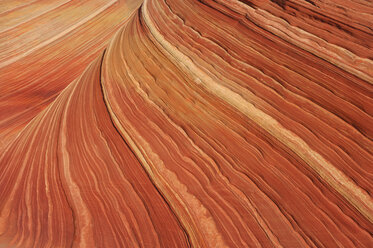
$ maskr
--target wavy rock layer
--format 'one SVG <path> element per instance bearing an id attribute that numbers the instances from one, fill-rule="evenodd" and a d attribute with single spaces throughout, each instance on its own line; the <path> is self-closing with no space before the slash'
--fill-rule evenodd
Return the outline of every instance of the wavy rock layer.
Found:
<path id="1" fill-rule="evenodd" d="M 6 146 L 28 122 L 53 101 L 63 89 L 80 75 L 92 60 L 98 57 L 106 47 L 108 42 L 115 32 L 124 25 L 131 13 L 141 4 L 141 0 L 85 0 L 81 1 L 61 0 L 46 0 L 26 1 L 8 0 L 0 2 L 0 83 L 0 142 L 0 148 Z"/>
<path id="2" fill-rule="evenodd" d="M 116 34 L 103 54 L 98 58 L 44 110 L 32 120 L 10 144 L 1 156 L 0 201 L 0 244 L 19 247 L 306 247 L 373 247 L 373 222 L 372 175 L 373 154 L 372 84 L 373 6 L 365 1 L 326 1 L 147 0 Z"/>

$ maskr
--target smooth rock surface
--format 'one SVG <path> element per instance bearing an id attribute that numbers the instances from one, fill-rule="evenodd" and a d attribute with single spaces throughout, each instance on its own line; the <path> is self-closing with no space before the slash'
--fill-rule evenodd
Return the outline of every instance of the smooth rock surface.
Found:
<path id="1" fill-rule="evenodd" d="M 246 0 L 145 0 L 142 4 L 138 1 L 40 1 L 22 5 L 21 1 L 10 1 L 0 8 L 0 52 L 0 136 L 3 142 L 0 155 L 0 247 L 373 247 L 373 141 L 373 48 L 373 3 L 361 0 L 266 1 Z M 45 32 L 32 26 L 47 20 Z M 83 14 L 75 4 L 87 9 Z"/>

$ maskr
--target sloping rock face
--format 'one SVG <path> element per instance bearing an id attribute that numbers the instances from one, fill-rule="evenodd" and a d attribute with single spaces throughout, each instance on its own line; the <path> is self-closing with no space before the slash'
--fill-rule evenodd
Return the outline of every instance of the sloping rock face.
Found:
<path id="1" fill-rule="evenodd" d="M 10 143 L 19 132 L 33 118 L 50 104 L 66 86 L 79 77 L 89 64 L 102 53 L 115 32 L 124 26 L 132 12 L 138 8 L 142 1 L 138 0 L 81 0 L 77 1 L 67 0 L 33 0 L 26 1 L 10 0 L 0 2 L 0 118 L 0 149 Z"/>
<path id="2" fill-rule="evenodd" d="M 114 36 L 105 50 L 41 112 L 3 149 L 0 161 L 0 246 L 13 247 L 373 247 L 373 218 L 372 180 L 373 148 L 373 86 L 373 4 L 366 1 L 324 1 L 146 0 Z M 57 87 L 52 83 L 44 88 L 49 92 Z"/>

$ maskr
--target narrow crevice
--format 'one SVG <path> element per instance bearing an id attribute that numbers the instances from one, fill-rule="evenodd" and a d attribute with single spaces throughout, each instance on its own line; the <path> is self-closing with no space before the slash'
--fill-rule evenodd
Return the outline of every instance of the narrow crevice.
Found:
<path id="1" fill-rule="evenodd" d="M 166 204 L 169 208 L 174 217 L 184 234 L 185 235 L 188 247 L 192 247 L 192 242 L 191 244 L 190 236 L 180 220 L 176 214 L 170 203 L 165 196 L 158 188 L 153 180 L 147 171 L 143 166 L 140 160 L 132 148 L 128 143 L 125 138 L 118 129 L 115 124 L 110 113 L 107 101 L 105 97 L 102 81 L 102 67 L 104 59 L 106 52 L 106 48 L 103 52 L 100 63 L 99 74 L 99 82 L 101 90 L 102 97 L 112 125 L 132 154 L 133 154 L 137 161 L 139 163 L 149 179 L 149 180 L 154 187 L 155 189 L 162 198 Z"/>

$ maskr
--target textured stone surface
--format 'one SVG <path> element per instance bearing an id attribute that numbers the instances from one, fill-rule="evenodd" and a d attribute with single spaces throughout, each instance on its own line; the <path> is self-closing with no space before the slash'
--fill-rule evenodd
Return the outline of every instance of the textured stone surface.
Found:
<path id="1" fill-rule="evenodd" d="M 78 31 L 73 38 L 63 32 L 63 25 L 74 30 L 76 21 L 66 17 L 50 37 L 60 36 L 50 44 L 40 47 L 30 43 L 34 36 L 6 38 L 5 32 L 16 32 L 17 19 L 7 18 L 0 38 L 9 42 L 1 42 L 0 64 L 1 90 L 1 135 L 6 138 L 0 157 L 0 246 L 21 247 L 373 247 L 373 217 L 372 181 L 373 147 L 373 78 L 373 3 L 366 1 L 324 1 L 145 0 L 139 9 L 139 2 L 81 1 L 89 13 L 74 12 L 79 2 L 69 2 L 71 18 L 82 19 L 107 5 L 114 10 L 102 13 L 102 19 L 86 22 L 93 27 Z M 38 14 L 65 3 L 61 1 L 33 1 L 18 22 L 31 25 Z M 9 8 L 22 9 L 20 1 L 9 1 L 9 7 L 0 7 L 0 13 Z M 75 47 L 59 60 L 64 47 Z M 23 47 L 31 50 L 24 57 Z M 50 20 L 57 22 L 58 17 L 51 15 Z"/>
<path id="2" fill-rule="evenodd" d="M 0 148 L 6 146 L 28 122 L 53 101 L 56 97 L 67 85 L 80 76 L 89 63 L 100 55 L 115 32 L 125 24 L 129 16 L 141 4 L 141 0 L 85 0 L 81 1 L 61 0 L 43 0 L 25 1 L 7 0 L 0 3 L 0 115 Z"/>

